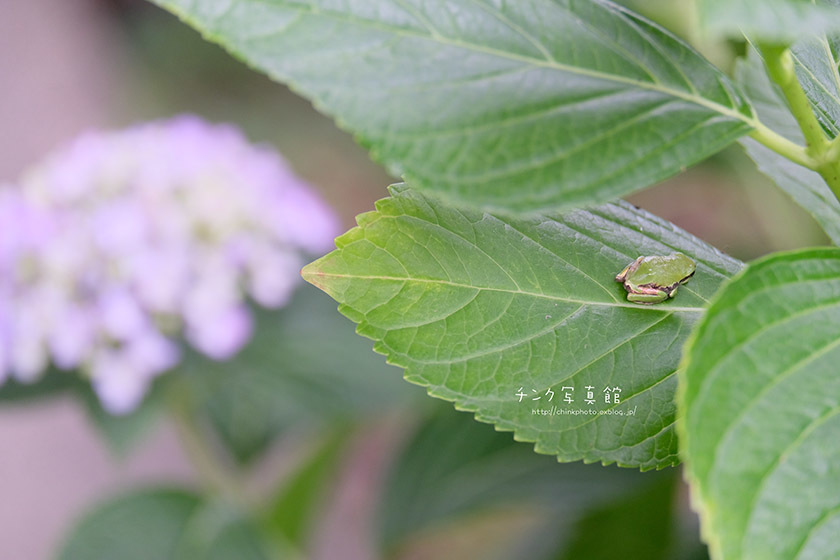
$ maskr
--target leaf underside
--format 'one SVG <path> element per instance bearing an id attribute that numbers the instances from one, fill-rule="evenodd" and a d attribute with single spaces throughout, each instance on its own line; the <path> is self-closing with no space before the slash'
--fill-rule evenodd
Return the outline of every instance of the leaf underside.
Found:
<path id="1" fill-rule="evenodd" d="M 392 187 L 393 197 L 379 201 L 376 211 L 358 217 L 359 226 L 336 240 L 338 249 L 304 268 L 304 277 L 340 302 L 340 311 L 359 324 L 357 332 L 376 341 L 374 349 L 388 357 L 389 363 L 405 368 L 407 380 L 426 386 L 429 394 L 446 400 L 524 441 L 535 442 L 537 452 L 557 455 L 560 460 L 614 463 L 646 469 L 676 464 L 678 458 L 673 428 L 675 375 L 683 342 L 720 283 L 742 265 L 674 226 L 626 203 L 610 204 L 590 210 L 510 219 L 474 210 L 458 210 L 403 185 Z M 698 272 L 673 300 L 652 307 L 627 303 L 625 289 L 614 281 L 615 274 L 640 254 L 668 254 L 677 249 L 698 261 Z M 605 404 L 604 388 L 621 388 L 620 403 Z M 584 413 L 542 415 L 553 409 L 581 409 Z M 564 402 L 564 387 L 572 387 L 574 403 Z M 592 387 L 596 403 L 585 403 L 586 387 Z"/>
<path id="2" fill-rule="evenodd" d="M 669 32 L 620 7 L 602 0 L 349 0 L 156 0 L 248 63 L 313 100 L 316 106 L 353 132 L 390 171 L 422 190 L 433 191 L 453 202 L 502 210 L 527 211 L 579 206 L 611 200 L 655 183 L 713 154 L 754 127 L 752 109 L 726 76 Z"/>
<path id="3" fill-rule="evenodd" d="M 819 35 L 828 32 L 840 31 L 840 13 L 834 0 L 698 0 L 699 23 L 709 32 L 731 36 L 740 39 L 745 35 L 751 39 L 779 43 L 793 42 L 803 37 Z"/>

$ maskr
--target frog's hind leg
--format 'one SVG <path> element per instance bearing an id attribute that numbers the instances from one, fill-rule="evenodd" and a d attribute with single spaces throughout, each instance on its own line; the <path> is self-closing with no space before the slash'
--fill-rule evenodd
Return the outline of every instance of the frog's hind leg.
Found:
<path id="1" fill-rule="evenodd" d="M 643 285 L 637 287 L 635 292 L 629 292 L 627 296 L 628 301 L 641 304 L 652 304 L 661 302 L 669 298 L 667 291 Z"/>
<path id="2" fill-rule="evenodd" d="M 686 284 L 695 274 L 696 270 L 690 274 L 681 280 L 680 279 L 680 284 Z"/>
<path id="3" fill-rule="evenodd" d="M 639 304 L 647 304 L 647 305 L 659 303 L 667 299 L 668 295 L 667 297 L 664 292 L 660 294 L 646 294 L 632 293 L 628 294 L 627 299 L 628 301 Z"/>

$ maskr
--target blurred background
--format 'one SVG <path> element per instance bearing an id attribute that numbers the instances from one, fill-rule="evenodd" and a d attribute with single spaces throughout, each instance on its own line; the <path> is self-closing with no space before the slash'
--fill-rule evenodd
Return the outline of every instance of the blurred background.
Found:
<path id="1" fill-rule="evenodd" d="M 128 558 L 92 554 L 118 537 L 136 543 L 134 558 L 170 558 L 161 551 L 185 533 L 192 535 L 184 558 L 446 559 L 451 558 L 705 558 L 678 469 L 649 474 L 591 465 L 560 465 L 444 404 L 425 397 L 423 389 L 407 384 L 336 311 L 329 297 L 301 285 L 288 308 L 259 315 L 255 338 L 231 363 L 221 365 L 194 356 L 170 381 L 162 382 L 142 409 L 126 418 L 109 419 L 80 384 L 51 375 L 35 389 L 7 384 L 0 389 L 0 558 L 36 560 L 54 557 L 63 546 L 67 558 Z M 240 126 L 252 141 L 272 144 L 339 214 L 345 231 L 357 213 L 368 211 L 392 181 L 349 136 L 291 92 L 247 68 L 162 11 L 141 0 L 2 0 L 0 23 L 0 182 L 13 182 L 44 155 L 87 129 L 113 129 L 186 112 Z M 778 190 L 768 186 L 737 146 L 674 179 L 633 196 L 630 201 L 673 222 L 744 261 L 771 251 L 825 243 L 819 228 Z M 739 45 L 705 43 L 693 33 L 690 1 L 634 1 L 633 6 L 683 34 L 720 65 L 730 65 Z M 138 501 L 110 501 L 142 488 L 156 488 Z M 85 532 L 82 540 L 66 536 L 80 526 Z"/>

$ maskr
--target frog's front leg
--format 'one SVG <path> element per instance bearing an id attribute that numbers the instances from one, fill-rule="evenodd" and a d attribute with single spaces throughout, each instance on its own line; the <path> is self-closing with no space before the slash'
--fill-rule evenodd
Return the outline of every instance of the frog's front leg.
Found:
<path id="1" fill-rule="evenodd" d="M 614 279 L 618 282 L 624 282 L 627 278 L 628 274 L 631 274 L 637 270 L 641 263 L 644 259 L 644 256 L 640 256 L 634 261 L 625 267 Z"/>
<path id="2" fill-rule="evenodd" d="M 671 294 L 664 290 L 648 287 L 637 287 L 633 292 L 629 292 L 627 296 L 628 301 L 641 304 L 652 304 L 659 303 L 673 296 L 673 290 Z"/>

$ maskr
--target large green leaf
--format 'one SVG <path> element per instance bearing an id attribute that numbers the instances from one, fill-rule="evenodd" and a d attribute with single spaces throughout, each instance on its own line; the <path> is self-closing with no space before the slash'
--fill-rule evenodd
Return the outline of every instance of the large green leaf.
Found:
<path id="1" fill-rule="evenodd" d="M 602 0 L 430 0 L 155 0 L 257 68 L 296 89 L 354 133 L 393 174 L 405 176 L 410 183 L 454 201 L 505 210 L 536 210 L 606 201 L 657 182 L 719 150 L 755 126 L 750 106 L 724 75 L 669 32 L 620 7 Z"/>
<path id="2" fill-rule="evenodd" d="M 543 524 L 552 530 L 551 538 L 556 539 L 582 514 L 625 496 L 651 480 L 651 473 L 644 474 L 614 467 L 597 469 L 579 464 L 558 465 L 552 458 L 535 454 L 526 446 L 515 442 L 506 434 L 497 433 L 489 426 L 475 422 L 469 415 L 455 411 L 447 407 L 436 407 L 432 415 L 421 423 L 397 454 L 386 480 L 379 515 L 382 543 L 386 551 L 398 551 L 404 543 L 442 526 L 455 525 L 481 512 L 532 508 L 543 517 Z"/>
<path id="3" fill-rule="evenodd" d="M 85 385 L 74 372 L 59 371 L 50 367 L 40 378 L 33 382 L 22 382 L 13 378 L 5 380 L 0 386 L 0 406 L 4 406 L 20 404 L 26 404 L 33 400 L 62 396 L 72 391 L 77 391 Z"/>
<path id="4" fill-rule="evenodd" d="M 180 536 L 173 560 L 301 560 L 303 559 L 280 535 L 270 537 L 258 527 L 256 523 L 238 508 L 220 500 L 209 500 L 196 509 L 189 519 Z"/>
<path id="5" fill-rule="evenodd" d="M 674 547 L 674 477 L 664 477 L 644 490 L 619 499 L 588 513 L 578 523 L 571 541 L 562 553 L 556 556 L 556 560 L 614 560 L 618 558 L 629 558 L 649 560 L 674 560 L 674 552 L 684 547 Z"/>
<path id="6" fill-rule="evenodd" d="M 147 560 L 151 558 L 158 560 L 173 560 L 176 556 L 176 550 L 189 519 L 200 505 L 200 497 L 182 490 L 156 489 L 134 492 L 111 500 L 100 505 L 81 520 L 73 530 L 57 556 L 58 560 Z"/>
<path id="7" fill-rule="evenodd" d="M 840 48 L 840 40 L 835 33 L 828 36 L 823 35 L 798 42 L 791 49 L 797 77 L 810 101 L 815 112 L 823 127 L 830 137 L 835 137 L 840 129 L 840 73 L 838 73 L 838 62 L 837 53 Z"/>
<path id="8" fill-rule="evenodd" d="M 336 478 L 341 471 L 342 461 L 346 460 L 348 434 L 346 429 L 341 429 L 327 436 L 319 448 L 294 472 L 285 480 L 277 495 L 273 499 L 269 510 L 265 515 L 267 525 L 274 534 L 281 535 L 290 542 L 302 549 L 306 546 L 315 525 L 314 521 L 323 508 L 325 499 L 331 492 L 337 483 Z"/>
<path id="9" fill-rule="evenodd" d="M 720 282 L 738 270 L 741 264 L 668 223 L 622 202 L 584 211 L 509 219 L 481 212 L 455 209 L 403 186 L 392 187 L 393 198 L 379 201 L 376 212 L 360 215 L 357 227 L 336 240 L 337 250 L 304 268 L 304 277 L 341 303 L 340 310 L 359 324 L 358 333 L 376 340 L 375 349 L 387 355 L 390 363 L 406 368 L 406 379 L 427 387 L 430 394 L 453 402 L 502 430 L 513 430 L 518 440 L 536 442 L 536 451 L 557 455 L 562 461 L 582 460 L 652 468 L 674 464 L 677 460 L 673 423 L 675 406 L 672 399 L 682 344 Z M 651 307 L 626 302 L 624 289 L 613 280 L 616 273 L 640 254 L 667 254 L 677 249 L 698 260 L 698 273 L 674 300 Z M 618 404 L 605 404 L 603 389 L 620 387 L 623 401 Z M 584 403 L 586 386 L 591 386 L 597 403 Z M 573 405 L 564 402 L 566 386 L 574 386 Z M 582 409 L 580 415 L 562 414 L 568 409 Z"/>
<path id="10" fill-rule="evenodd" d="M 795 201 L 810 212 L 835 244 L 840 243 L 840 204 L 820 175 L 793 162 L 749 138 L 743 138 L 741 142 L 747 153 L 756 163 L 760 171 L 771 179 Z M 795 47 L 794 52 L 798 75 L 824 127 L 835 136 L 840 118 L 840 76 L 837 72 L 837 63 L 832 52 L 836 49 L 823 39 L 815 39 Z M 749 96 L 762 121 L 787 138 L 803 146 L 804 139 L 798 125 L 788 109 L 782 92 L 768 78 L 759 55 L 754 49 L 750 49 L 747 58 L 739 61 L 736 70 L 737 79 Z"/>
<path id="11" fill-rule="evenodd" d="M 840 249 L 824 248 L 777 254 L 751 264 L 716 297 L 687 347 L 685 369 L 681 375 L 680 426 L 682 449 L 703 523 L 704 534 L 716 560 L 779 559 L 831 559 L 840 557 L 840 460 L 840 377 L 837 373 L 840 346 Z"/>
<path id="12" fill-rule="evenodd" d="M 248 560 L 291 560 L 300 557 L 281 537 L 267 539 L 254 522 L 236 508 L 221 501 L 205 501 L 197 494 L 183 490 L 151 488 L 138 490 L 105 501 L 83 517 L 72 530 L 56 557 L 59 560 Z"/>
<path id="13" fill-rule="evenodd" d="M 754 39 L 772 42 L 793 42 L 805 36 L 840 30 L 840 10 L 833 4 L 834 0 L 736 0 L 698 0 L 699 23 L 708 31 L 734 36 L 740 38 L 744 35 Z"/>

